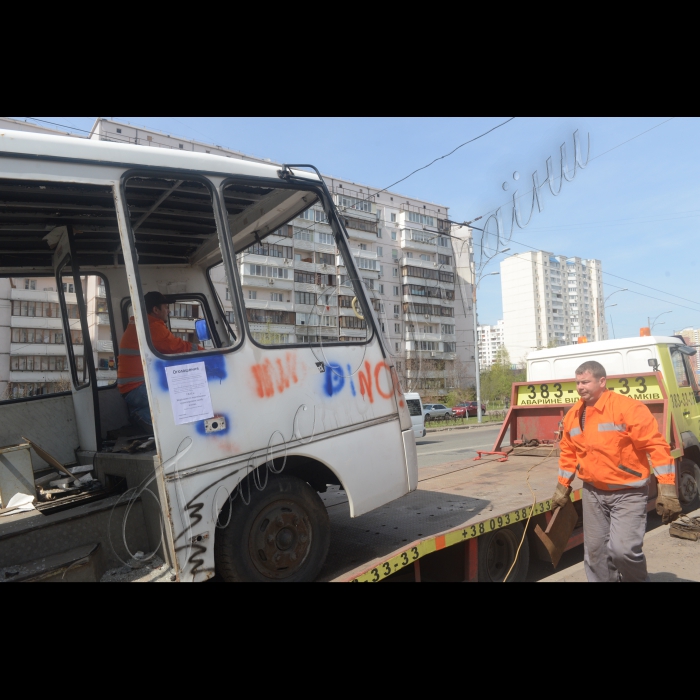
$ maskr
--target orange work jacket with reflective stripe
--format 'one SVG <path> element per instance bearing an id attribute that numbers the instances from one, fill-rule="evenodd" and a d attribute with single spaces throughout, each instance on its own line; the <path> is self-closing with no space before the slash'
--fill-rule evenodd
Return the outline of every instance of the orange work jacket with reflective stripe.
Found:
<path id="1" fill-rule="evenodd" d="M 131 317 L 120 342 L 119 351 L 118 374 L 117 382 L 119 391 L 124 395 L 144 383 L 143 368 L 134 318 Z M 171 354 L 189 352 L 203 349 L 195 343 L 191 343 L 175 337 L 170 331 L 164 321 L 148 313 L 149 330 L 153 344 L 156 350 L 164 354 Z"/>
<path id="2" fill-rule="evenodd" d="M 581 416 L 584 406 L 582 399 L 564 417 L 564 429 L 560 445 L 559 482 L 568 487 L 577 472 L 580 479 L 602 490 L 617 490 L 644 486 L 649 480 L 652 467 L 659 483 L 675 484 L 675 469 L 669 445 L 659 431 L 656 420 L 646 405 L 633 399 L 610 391 L 605 391 L 593 406 L 587 406 L 583 430 L 581 426 Z"/>

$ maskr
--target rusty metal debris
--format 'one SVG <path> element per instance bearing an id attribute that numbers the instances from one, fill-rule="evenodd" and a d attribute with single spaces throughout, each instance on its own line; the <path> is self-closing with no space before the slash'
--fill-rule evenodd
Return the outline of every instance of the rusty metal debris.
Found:
<path id="1" fill-rule="evenodd" d="M 682 516 L 678 521 L 674 522 L 670 525 L 669 532 L 670 536 L 695 541 L 700 540 L 700 517 Z"/>

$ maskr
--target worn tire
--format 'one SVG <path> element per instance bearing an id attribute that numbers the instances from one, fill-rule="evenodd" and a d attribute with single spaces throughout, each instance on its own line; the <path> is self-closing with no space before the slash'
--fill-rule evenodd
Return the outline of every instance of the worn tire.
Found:
<path id="1" fill-rule="evenodd" d="M 478 537 L 478 582 L 502 582 L 510 567 L 524 532 L 522 524 L 516 524 L 500 529 Z M 525 580 L 529 565 L 529 547 L 528 538 L 525 537 L 515 566 L 509 576 L 507 582 L 521 582 Z"/>
<path id="2" fill-rule="evenodd" d="M 247 506 L 239 493 L 230 506 L 225 507 L 220 516 L 221 523 L 228 522 L 227 526 L 216 530 L 215 559 L 217 571 L 226 582 L 298 582 L 315 580 L 325 561 L 329 549 L 330 537 L 329 517 L 325 507 L 317 492 L 306 482 L 296 477 L 270 474 L 266 487 L 261 492 L 255 487 L 251 478 L 250 502 Z"/>
<path id="3" fill-rule="evenodd" d="M 679 499 L 684 513 L 689 513 L 700 508 L 700 467 L 689 459 L 685 458 L 680 461 L 680 482 L 677 487 Z"/>

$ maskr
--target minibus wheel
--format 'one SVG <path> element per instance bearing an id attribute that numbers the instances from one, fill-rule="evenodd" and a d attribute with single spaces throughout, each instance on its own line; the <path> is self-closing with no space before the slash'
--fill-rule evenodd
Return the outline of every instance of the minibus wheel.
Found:
<path id="1" fill-rule="evenodd" d="M 219 520 L 222 525 L 216 529 L 215 553 L 216 569 L 226 582 L 287 582 L 314 581 L 325 561 L 330 543 L 329 518 L 325 507 L 317 492 L 303 480 L 292 476 L 270 474 L 264 489 L 258 490 L 252 477 L 246 480 L 237 494 L 222 511 Z"/>

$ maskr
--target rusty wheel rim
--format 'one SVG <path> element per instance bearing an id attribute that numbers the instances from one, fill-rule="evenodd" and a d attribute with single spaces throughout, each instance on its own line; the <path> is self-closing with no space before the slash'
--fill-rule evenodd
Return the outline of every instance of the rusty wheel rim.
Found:
<path id="1" fill-rule="evenodd" d="M 680 481 L 678 489 L 679 499 L 684 504 L 690 503 L 698 496 L 698 484 L 695 478 L 694 469 L 693 472 L 689 471 L 682 471 L 680 475 Z"/>
<path id="2" fill-rule="evenodd" d="M 517 546 L 517 539 L 508 529 L 497 531 L 488 543 L 486 560 L 488 576 L 491 581 L 499 582 L 503 580 L 515 557 Z"/>
<path id="3" fill-rule="evenodd" d="M 271 579 L 282 579 L 290 577 L 298 572 L 308 557 L 312 541 L 312 530 L 306 510 L 297 503 L 289 500 L 280 500 L 268 505 L 256 518 L 251 528 L 249 540 L 249 551 L 253 564 L 260 573 Z"/>

